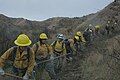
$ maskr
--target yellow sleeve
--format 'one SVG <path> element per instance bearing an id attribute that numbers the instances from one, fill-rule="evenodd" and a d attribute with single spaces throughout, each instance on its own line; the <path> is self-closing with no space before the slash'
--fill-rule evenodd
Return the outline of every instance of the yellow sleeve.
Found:
<path id="1" fill-rule="evenodd" d="M 36 45 L 35 43 L 32 47 L 32 50 L 34 54 L 34 55 L 36 59 L 36 53 L 35 52 L 37 48 L 36 49 Z M 37 65 L 36 61 L 35 60 L 34 65 Z"/>
<path id="2" fill-rule="evenodd" d="M 32 72 L 34 67 L 35 59 L 35 55 L 32 49 L 30 49 L 30 53 L 28 54 L 30 54 L 28 67 L 27 70 L 28 75 L 31 75 Z"/>
<path id="3" fill-rule="evenodd" d="M 63 50 L 63 54 L 66 54 L 66 50 L 65 45 L 64 43 Z"/>
<path id="4" fill-rule="evenodd" d="M 76 50 L 74 44 L 74 40 L 73 39 L 69 39 L 71 50 L 72 48 L 72 51 L 76 52 Z"/>
<path id="5" fill-rule="evenodd" d="M 13 47 L 9 49 L 0 57 L 0 67 L 4 67 L 5 63 L 5 61 L 9 59 L 12 51 L 13 51 Z"/>
<path id="6" fill-rule="evenodd" d="M 48 45 L 49 54 L 53 54 L 53 49 L 51 45 Z"/>
<path id="7" fill-rule="evenodd" d="M 81 38 L 82 42 L 86 43 L 84 42 L 86 42 L 83 36 Z"/>
<path id="8" fill-rule="evenodd" d="M 36 45 L 35 43 L 32 47 L 33 52 L 37 51 L 36 50 Z"/>

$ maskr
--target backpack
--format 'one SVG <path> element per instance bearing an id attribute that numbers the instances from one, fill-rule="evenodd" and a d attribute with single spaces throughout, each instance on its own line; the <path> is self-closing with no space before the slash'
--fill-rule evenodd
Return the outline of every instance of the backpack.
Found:
<path id="1" fill-rule="evenodd" d="M 87 37 L 89 34 L 86 30 L 83 34 L 83 37 Z"/>
<path id="2" fill-rule="evenodd" d="M 71 51 L 71 48 L 69 40 L 65 41 L 64 40 L 66 51 L 69 52 Z"/>
<path id="3" fill-rule="evenodd" d="M 14 48 L 13 46 L 12 57 L 11 59 L 14 63 L 15 58 L 16 58 L 17 46 L 15 46 Z M 30 47 L 27 47 L 27 53 L 26 58 L 27 56 L 28 62 L 29 62 L 30 53 L 29 55 L 30 51 Z"/>
<path id="4" fill-rule="evenodd" d="M 89 38 L 91 33 L 89 31 L 85 31 L 83 34 L 83 38 L 84 36 L 85 40 L 89 40 L 87 39 Z"/>

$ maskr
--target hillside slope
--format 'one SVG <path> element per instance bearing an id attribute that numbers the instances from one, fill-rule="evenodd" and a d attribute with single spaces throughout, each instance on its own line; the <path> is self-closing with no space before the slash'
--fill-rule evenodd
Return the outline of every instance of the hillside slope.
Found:
<path id="1" fill-rule="evenodd" d="M 90 18 L 86 19 L 86 21 L 85 21 L 76 28 L 76 30 L 84 30 L 87 26 L 88 28 L 89 24 L 92 24 L 93 26 L 100 25 L 103 29 L 105 27 L 107 22 L 110 21 L 111 23 L 111 27 L 113 25 L 116 31 L 120 31 L 120 26 L 119 28 L 120 24 L 120 1 L 119 0 L 115 2 L 113 2 L 107 6 L 102 10 L 101 10 L 98 12 L 94 14 L 95 15 Z M 118 25 L 115 25 L 115 21 L 117 24 Z"/>

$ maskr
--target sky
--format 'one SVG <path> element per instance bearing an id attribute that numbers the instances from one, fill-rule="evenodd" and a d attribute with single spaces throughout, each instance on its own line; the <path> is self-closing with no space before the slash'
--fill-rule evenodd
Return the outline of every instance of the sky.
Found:
<path id="1" fill-rule="evenodd" d="M 35 20 L 39 21 L 54 17 L 81 17 L 88 14 L 97 12 L 97 11 L 101 10 L 106 6 L 112 2 L 114 0 L 0 0 L 0 14 L 3 14 L 10 17 L 19 18 L 23 18 L 31 20 Z"/>

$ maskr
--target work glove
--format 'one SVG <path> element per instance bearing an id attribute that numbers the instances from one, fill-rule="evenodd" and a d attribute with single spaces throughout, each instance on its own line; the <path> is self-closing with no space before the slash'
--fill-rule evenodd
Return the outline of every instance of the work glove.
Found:
<path id="1" fill-rule="evenodd" d="M 29 76 L 26 71 L 26 73 L 23 77 L 23 80 L 29 80 Z"/>
<path id="2" fill-rule="evenodd" d="M 3 69 L 1 67 L 0 69 L 0 75 L 4 75 L 5 73 Z"/>
<path id="3" fill-rule="evenodd" d="M 36 67 L 39 65 L 35 62 L 34 65 Z"/>
<path id="4" fill-rule="evenodd" d="M 50 56 L 50 60 L 54 60 L 54 54 L 51 54 Z"/>

